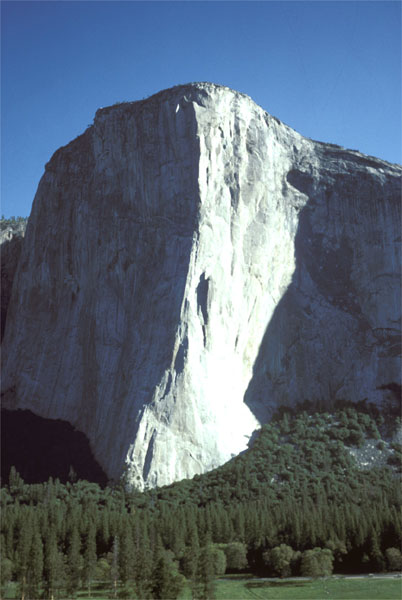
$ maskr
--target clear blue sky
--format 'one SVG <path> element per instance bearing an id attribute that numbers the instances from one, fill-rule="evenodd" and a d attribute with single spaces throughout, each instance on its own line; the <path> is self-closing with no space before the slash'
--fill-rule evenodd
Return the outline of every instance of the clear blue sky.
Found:
<path id="1" fill-rule="evenodd" d="M 90 124 L 98 107 L 142 98 L 167 87 L 192 81 L 210 81 L 228 86 L 247 94 L 266 110 L 308 137 L 341 145 L 394 162 L 401 162 L 401 3 L 391 1 L 337 1 L 331 2 L 249 2 L 171 2 L 118 2 L 96 1 L 82 2 L 2 1 L 2 86 L 2 211 L 6 215 L 28 215 L 45 164 L 56 149 L 72 140 Z"/>

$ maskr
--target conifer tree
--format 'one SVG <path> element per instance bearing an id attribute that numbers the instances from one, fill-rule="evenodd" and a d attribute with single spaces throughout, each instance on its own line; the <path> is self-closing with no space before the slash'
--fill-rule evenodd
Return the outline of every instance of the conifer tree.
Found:
<path id="1" fill-rule="evenodd" d="M 101 541 L 104 548 L 107 548 L 109 544 L 110 536 L 109 510 L 108 506 L 104 510 L 102 510 L 101 517 Z"/>
<path id="2" fill-rule="evenodd" d="M 29 556 L 28 573 L 28 593 L 31 598 L 40 598 L 40 591 L 43 578 L 44 557 L 43 552 L 43 543 L 38 528 L 36 527 L 33 534 L 31 547 Z"/>
<path id="3" fill-rule="evenodd" d="M 119 576 L 119 539 L 116 535 L 113 540 L 112 553 L 112 561 L 110 573 L 112 581 L 113 591 L 113 597 L 116 598 L 117 596 L 117 588 Z"/>
<path id="4" fill-rule="evenodd" d="M 70 535 L 68 555 L 67 589 L 69 594 L 75 597 L 77 591 L 80 585 L 80 577 L 82 566 L 82 558 L 80 553 L 81 547 L 81 542 L 76 522 L 75 524 L 74 522 Z"/>
<path id="5" fill-rule="evenodd" d="M 96 531 L 94 522 L 91 520 L 89 524 L 86 536 L 84 556 L 84 576 L 87 586 L 88 592 L 88 596 L 91 597 L 91 585 L 94 575 L 96 568 L 97 557 L 96 550 Z"/>
<path id="6" fill-rule="evenodd" d="M 187 578 L 191 581 L 194 581 L 196 576 L 198 561 L 200 549 L 199 543 L 198 532 L 196 527 L 194 523 L 189 532 L 188 537 L 188 544 L 187 544 L 181 561 L 182 571 Z"/>
<path id="7" fill-rule="evenodd" d="M 134 530 L 134 551 L 135 555 L 134 570 L 135 585 L 137 594 L 139 598 L 146 598 L 151 597 L 153 552 L 152 553 L 148 530 L 148 519 L 146 515 L 141 521 L 137 521 Z"/>
<path id="8" fill-rule="evenodd" d="M 154 561 L 153 559 L 154 568 L 152 576 L 152 596 L 157 599 L 169 600 L 177 598 L 184 584 L 184 578 L 178 573 L 177 566 L 173 561 L 169 551 L 165 550 L 160 542 L 158 540 L 154 553 Z"/>
<path id="9" fill-rule="evenodd" d="M 33 535 L 33 523 L 32 518 L 29 514 L 25 516 L 27 512 L 25 509 L 21 514 L 21 520 L 19 524 L 19 531 L 16 555 L 17 576 L 20 590 L 21 600 L 24 600 L 27 592 L 27 584 L 28 568 Z"/>
<path id="10" fill-rule="evenodd" d="M 213 558 L 213 554 L 211 551 L 211 543 L 210 541 L 200 550 L 195 581 L 192 590 L 193 599 L 202 600 L 213 600 L 215 597 L 215 575 Z"/>
<path id="11" fill-rule="evenodd" d="M 124 523 L 121 534 L 120 539 L 119 566 L 120 579 L 125 584 L 134 578 L 134 568 L 135 558 L 133 536 L 130 522 L 128 518 Z"/>
<path id="12" fill-rule="evenodd" d="M 47 598 L 52 599 L 54 598 L 54 591 L 56 575 L 55 571 L 57 559 L 57 544 L 55 532 L 47 529 L 45 540 L 44 569 L 44 583 Z"/>

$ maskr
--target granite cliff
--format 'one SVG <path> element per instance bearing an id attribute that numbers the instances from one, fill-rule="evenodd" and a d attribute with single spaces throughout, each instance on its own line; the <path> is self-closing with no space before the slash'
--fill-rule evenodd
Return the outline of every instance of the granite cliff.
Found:
<path id="1" fill-rule="evenodd" d="M 8 307 L 10 300 L 13 282 L 22 248 L 27 221 L 27 219 L 2 219 L 0 223 L 0 247 L 1 269 L 1 340 L 3 337 Z"/>
<path id="2" fill-rule="evenodd" d="M 385 402 L 390 388 L 400 383 L 400 214 L 401 168 L 358 152 L 304 138 L 256 105 L 249 97 L 218 85 L 199 83 L 175 87 L 139 102 L 125 103 L 98 110 L 93 123 L 81 136 L 57 151 L 47 165 L 36 194 L 15 279 L 4 341 L 3 402 L 8 409 L 25 408 L 46 418 L 67 420 L 88 436 L 95 456 L 110 478 L 117 478 L 126 465 L 129 480 L 139 487 L 161 485 L 216 467 L 246 448 L 250 435 L 280 404 L 294 404 L 307 399 L 329 406 L 338 398 Z"/>

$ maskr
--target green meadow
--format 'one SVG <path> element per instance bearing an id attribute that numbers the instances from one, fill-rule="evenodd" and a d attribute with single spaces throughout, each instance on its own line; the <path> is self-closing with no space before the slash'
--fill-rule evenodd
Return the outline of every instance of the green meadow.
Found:
<path id="1" fill-rule="evenodd" d="M 332 600 L 338 599 L 347 600 L 375 600 L 402 599 L 402 584 L 400 579 L 373 579 L 366 578 L 358 579 L 344 579 L 332 578 L 323 580 L 303 581 L 296 580 L 288 581 L 265 581 L 250 579 L 249 581 L 223 580 L 217 581 L 216 590 L 216 600 L 247 600 L 251 599 L 272 600 L 321 600 L 325 599 Z"/>
<path id="2" fill-rule="evenodd" d="M 248 578 L 232 576 L 234 577 L 216 579 L 214 596 L 215 600 L 369 600 L 402 600 L 402 579 L 398 577 L 379 577 L 345 578 L 341 576 L 311 580 L 301 580 L 295 579 L 267 581 L 252 577 Z M 98 584 L 93 587 L 90 598 L 94 600 L 108 600 L 114 596 L 111 589 Z M 16 585 L 10 585 L 4 597 L 8 600 L 19 598 Z M 192 600 L 191 590 L 187 586 L 179 596 L 179 600 Z M 77 595 L 77 599 L 82 600 L 89 598 L 87 590 L 81 589 Z M 120 589 L 117 594 L 118 598 L 123 596 Z M 63 600 L 64 596 L 59 599 Z"/>

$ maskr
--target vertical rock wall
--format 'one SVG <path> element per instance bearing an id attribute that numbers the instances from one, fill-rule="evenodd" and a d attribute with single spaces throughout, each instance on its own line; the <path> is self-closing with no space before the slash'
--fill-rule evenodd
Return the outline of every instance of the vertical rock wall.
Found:
<path id="1" fill-rule="evenodd" d="M 245 448 L 251 433 L 282 403 L 294 404 L 307 398 L 329 404 L 338 398 L 382 400 L 380 386 L 398 378 L 399 293 L 398 214 L 400 207 L 400 168 L 344 149 L 307 140 L 263 111 L 246 96 L 212 84 L 193 84 L 164 91 L 142 102 L 119 105 L 98 111 L 92 128 L 53 156 L 38 187 L 16 281 L 5 341 L 4 402 L 10 408 L 27 408 L 44 417 L 66 419 L 88 435 L 95 455 L 110 477 L 118 477 L 126 464 L 131 482 L 138 486 L 163 484 L 216 467 Z"/>
<path id="2" fill-rule="evenodd" d="M 8 308 L 11 296 L 12 287 L 23 243 L 26 226 L 26 219 L 16 220 L 14 223 L 6 219 L 1 221 L 0 240 L 1 272 L 1 339 L 3 338 Z"/>

